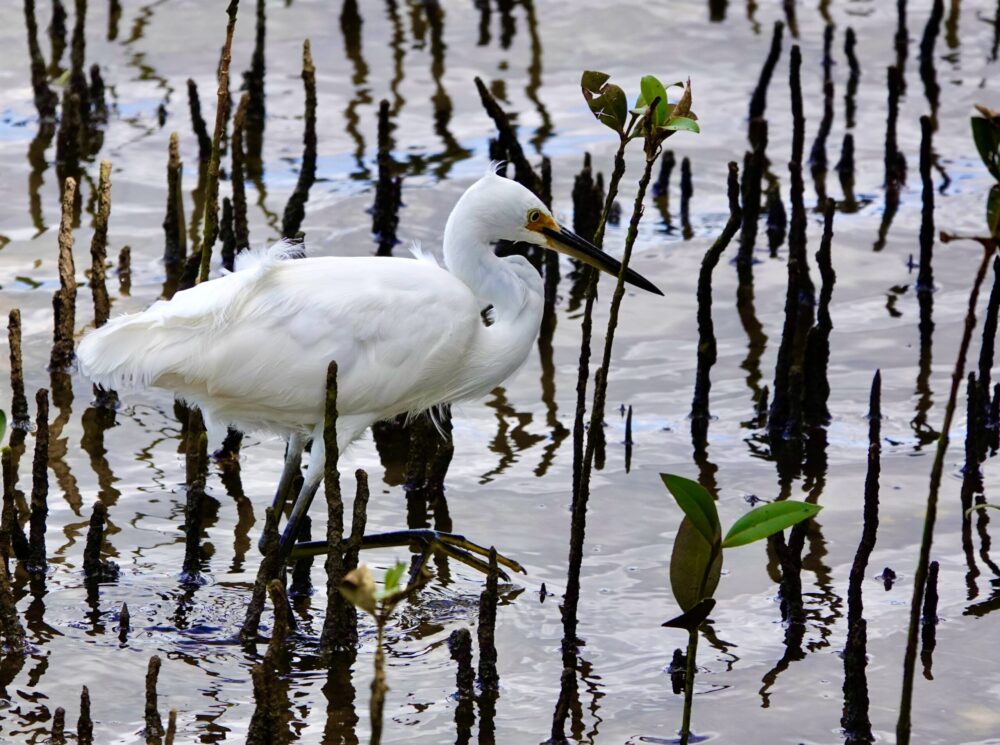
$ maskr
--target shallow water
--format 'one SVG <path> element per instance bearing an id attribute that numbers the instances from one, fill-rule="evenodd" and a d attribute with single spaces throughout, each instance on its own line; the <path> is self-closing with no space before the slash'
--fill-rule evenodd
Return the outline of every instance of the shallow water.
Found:
<path id="1" fill-rule="evenodd" d="M 471 80 L 481 75 L 513 112 L 531 159 L 552 158 L 556 215 L 570 219 L 572 181 L 585 151 L 607 172 L 615 142 L 587 111 L 577 87 L 582 68 L 605 69 L 631 91 L 647 71 L 669 80 L 691 76 L 703 134 L 669 141 L 678 158 L 691 157 L 694 179 L 690 240 L 680 228 L 677 168 L 671 185 L 669 225 L 650 199 L 632 265 L 666 291 L 666 298 L 630 292 L 623 306 L 610 381 L 607 467 L 594 475 L 580 604 L 585 676 L 570 732 L 581 743 L 661 742 L 675 736 L 682 709 L 665 668 L 684 634 L 659 626 L 675 613 L 666 569 L 680 513 L 659 482 L 661 470 L 696 476 L 688 423 L 696 354 L 695 287 L 700 260 L 726 220 L 725 163 L 743 158 L 748 100 L 765 57 L 780 4 L 730 3 L 724 20 L 711 23 L 705 3 L 549 2 L 513 7 L 511 28 L 494 7 L 488 43 L 480 44 L 480 15 L 471 2 L 445 2 L 439 38 L 416 2 L 363 3 L 360 47 L 346 44 L 334 3 L 268 3 L 264 191 L 247 185 L 253 243 L 271 242 L 297 175 L 302 135 L 301 40 L 309 33 L 317 69 L 319 166 L 303 227 L 312 254 L 369 254 L 377 105 L 384 96 L 395 102 L 395 158 L 407 163 L 399 235 L 436 250 L 450 205 L 486 167 L 491 127 Z M 772 562 L 762 543 L 731 553 L 712 617 L 715 640 L 700 647 L 694 730 L 718 743 L 839 743 L 848 573 L 860 537 L 869 387 L 875 369 L 883 375 L 881 525 L 864 588 L 873 725 L 881 739 L 893 740 L 909 602 L 932 454 L 910 427 L 918 407 L 918 310 L 908 258 L 916 255 L 920 214 L 919 117 L 928 107 L 916 68 L 929 3 L 912 3 L 899 139 L 910 173 L 883 249 L 873 252 L 881 217 L 887 66 L 894 61 L 895 4 L 858 1 L 824 4 L 835 26 L 835 117 L 827 148 L 832 168 L 845 130 L 843 33 L 854 27 L 862 69 L 856 127 L 858 212 L 836 215 L 828 465 L 818 482 L 795 480 L 791 497 L 817 496 L 824 508 L 805 544 L 803 586 L 808 622 L 801 650 L 786 650 Z M 253 709 L 249 655 L 233 642 L 259 561 L 255 546 L 281 462 L 281 442 L 249 436 L 240 462 L 241 491 L 211 469 L 203 586 L 182 585 L 184 472 L 171 396 L 160 391 L 130 396 L 100 449 L 82 447 L 91 385 L 75 376 L 72 402 L 53 407 L 48 534 L 49 573 L 43 590 L 18 575 L 15 587 L 33 649 L 21 668 L 8 657 L 0 666 L 0 731 L 4 742 L 43 742 L 58 705 L 76 722 L 80 685 L 90 685 L 97 743 L 141 741 L 144 671 L 152 653 L 162 656 L 160 711 L 178 709 L 179 742 L 242 741 Z M 519 559 L 529 572 L 507 589 L 497 618 L 501 694 L 495 720 L 497 743 L 535 743 L 548 738 L 561 670 L 558 596 L 539 602 L 539 587 L 560 595 L 566 578 L 572 445 L 561 433 L 571 426 L 580 325 L 563 280 L 554 340 L 555 398 L 542 400 L 538 355 L 489 399 L 455 408 L 455 452 L 446 483 L 454 529 Z M 116 41 L 108 41 L 105 3 L 90 4 L 87 61 L 100 63 L 114 107 L 100 156 L 114 161 L 110 253 L 132 246 L 132 296 L 114 298 L 113 314 L 141 309 L 161 295 L 167 137 L 180 132 L 188 213 L 197 170 L 197 147 L 187 111 L 185 78 L 195 77 L 208 121 L 214 116 L 214 74 L 226 21 L 220 4 L 166 0 L 124 9 Z M 933 557 L 941 563 L 938 642 L 931 681 L 918 679 L 913 708 L 916 743 L 1000 743 L 1000 679 L 995 648 L 1000 581 L 976 549 L 971 570 L 961 542 L 961 424 L 951 439 Z M 36 196 L 28 149 L 37 131 L 21 9 L 10 2 L 0 12 L 0 312 L 22 309 L 27 392 L 47 386 L 59 205 L 50 145 Z M 453 629 L 474 625 L 482 577 L 454 564 L 392 622 L 388 642 L 387 742 L 439 743 L 454 739 L 454 669 L 444 642 Z M 996 105 L 1000 67 L 993 57 L 995 3 L 954 1 L 935 51 L 941 102 L 935 139 L 938 228 L 968 234 L 981 230 L 986 177 L 967 127 L 973 102 Z M 755 393 L 742 366 L 748 343 L 735 310 L 736 273 L 725 260 L 716 271 L 714 316 L 720 354 L 713 376 L 708 458 L 724 525 L 747 510 L 746 496 L 777 497 L 778 473 L 750 428 Z M 314 658 L 324 602 L 322 570 L 315 568 L 316 596 L 302 603 L 290 684 L 295 733 L 305 742 L 367 742 L 373 636 L 367 624 L 357 663 L 331 685 Z M 934 333 L 928 423 L 939 428 L 978 249 L 968 242 L 935 246 Z M 783 319 L 786 251 L 770 260 L 762 231 L 755 269 L 757 314 L 768 337 L 760 383 L 770 383 Z M 367 439 L 342 458 L 342 474 L 365 467 L 373 480 L 368 529 L 400 528 L 406 521 L 406 498 Z M 822 110 L 822 13 L 811 5 L 798 7 L 798 43 L 802 46 L 807 148 L 812 144 Z M 109 553 L 123 573 L 89 600 L 82 577 L 83 540 L 93 501 L 110 509 Z M 786 199 L 790 132 L 786 43 L 769 92 L 770 158 Z M 233 90 L 249 63 L 253 42 L 252 3 L 245 2 L 233 47 Z M 627 475 L 619 404 L 633 406 L 635 448 Z M 89 266 L 90 213 L 76 234 L 77 277 Z M 115 628 L 122 601 L 131 609 L 133 632 L 121 643 Z M 352 698 L 358 719 L 356 739 L 336 727 Z M 77 317 L 79 331 L 93 319 L 88 290 L 81 286 Z M 639 162 L 633 160 L 619 201 L 630 205 Z M 612 283 L 604 280 L 596 329 L 603 329 Z M 820 215 L 810 212 L 809 256 L 819 244 Z M 386 550 L 365 557 L 380 568 L 406 552 Z M 610 228 L 604 245 L 621 250 L 625 225 Z M 433 98 L 453 106 L 448 122 L 436 121 Z M 876 576 L 888 565 L 899 577 L 889 592 Z M 31 437 L 18 488 L 28 490 Z M 38 7 L 45 55 L 49 6 Z M 1000 469 L 986 461 L 987 499 Z M 0 397 L 9 401 L 5 354 Z M 169 117 L 161 128 L 155 114 L 162 101 Z M 807 174 L 806 205 L 817 201 Z M 841 196 L 832 170 L 827 190 Z"/>

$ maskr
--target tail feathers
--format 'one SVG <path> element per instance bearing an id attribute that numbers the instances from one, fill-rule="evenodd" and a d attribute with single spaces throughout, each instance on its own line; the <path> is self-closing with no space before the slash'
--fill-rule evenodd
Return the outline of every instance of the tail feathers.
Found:
<path id="1" fill-rule="evenodd" d="M 80 372 L 99 385 L 117 390 L 125 390 L 155 386 L 168 375 L 174 384 L 179 380 L 189 382 L 198 377 L 198 361 L 231 315 L 237 312 L 242 302 L 251 295 L 254 284 L 279 262 L 303 255 L 302 244 L 282 240 L 269 247 L 245 251 L 237 256 L 235 273 L 178 293 L 169 301 L 159 301 L 143 312 L 119 317 L 85 336 L 77 350 Z"/>
<path id="2" fill-rule="evenodd" d="M 84 337 L 77 350 L 80 371 L 93 382 L 105 388 L 123 391 L 152 386 L 165 375 L 181 371 L 193 354 L 190 344 L 190 335 L 182 329 L 163 326 L 157 319 L 149 319 L 149 311 L 141 314 L 119 317 Z"/>

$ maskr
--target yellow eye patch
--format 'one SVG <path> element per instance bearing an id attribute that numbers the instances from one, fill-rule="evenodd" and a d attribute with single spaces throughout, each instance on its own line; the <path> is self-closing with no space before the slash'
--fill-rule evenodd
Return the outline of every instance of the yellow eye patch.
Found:
<path id="1" fill-rule="evenodd" d="M 533 209 L 528 211 L 526 218 L 526 228 L 533 231 L 540 231 L 544 228 L 548 228 L 552 230 L 559 231 L 558 225 L 552 217 L 544 213 L 538 209 Z"/>

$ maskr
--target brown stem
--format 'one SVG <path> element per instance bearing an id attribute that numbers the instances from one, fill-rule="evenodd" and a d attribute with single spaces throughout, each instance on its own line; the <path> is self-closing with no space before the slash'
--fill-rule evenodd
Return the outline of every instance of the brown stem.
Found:
<path id="1" fill-rule="evenodd" d="M 212 249 L 218 234 L 218 190 L 221 141 L 226 121 L 229 104 L 229 69 L 231 61 L 231 50 L 237 15 L 239 0 L 231 0 L 227 9 L 228 20 L 218 79 L 217 106 L 215 124 L 212 141 L 212 149 L 208 169 L 205 203 L 205 217 L 199 276 L 198 281 L 202 282 L 208 280 Z"/>

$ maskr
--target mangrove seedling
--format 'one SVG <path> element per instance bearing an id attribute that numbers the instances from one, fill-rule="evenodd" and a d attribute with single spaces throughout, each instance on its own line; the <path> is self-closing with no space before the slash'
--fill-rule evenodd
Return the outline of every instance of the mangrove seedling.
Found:
<path id="1" fill-rule="evenodd" d="M 768 537 L 816 515 L 822 507 L 807 502 L 788 500 L 764 504 L 753 509 L 734 522 L 723 538 L 714 498 L 700 483 L 676 475 L 660 474 L 663 482 L 685 515 L 678 529 L 670 564 L 670 581 L 673 594 L 683 614 L 666 622 L 662 626 L 687 630 L 689 635 L 684 683 L 684 706 L 679 745 L 687 745 L 690 737 L 690 724 L 699 627 L 708 617 L 716 603 L 713 596 L 719 582 L 723 561 L 723 550 L 745 545 Z"/>
<path id="2" fill-rule="evenodd" d="M 625 280 L 643 212 L 643 203 L 654 165 L 661 151 L 663 142 L 678 130 L 699 131 L 693 110 L 690 80 L 684 87 L 684 93 L 675 105 L 668 102 L 665 88 L 655 76 L 644 76 L 640 82 L 640 94 L 632 111 L 628 109 L 625 93 L 619 86 L 608 83 L 609 76 L 603 72 L 585 71 L 580 79 L 583 95 L 595 117 L 618 134 L 619 142 L 602 212 L 593 236 L 594 246 L 602 247 L 605 229 L 625 170 L 625 149 L 632 139 L 642 136 L 645 159 L 643 172 L 639 180 L 621 259 L 619 275 L 610 306 L 603 355 L 595 376 L 589 428 L 584 426 L 587 390 L 590 368 L 592 319 L 596 293 L 597 273 L 588 268 L 589 277 L 585 282 L 586 300 L 581 328 L 581 350 L 577 381 L 577 402 L 573 427 L 573 503 L 570 536 L 569 569 L 562 611 L 564 634 L 563 644 L 564 666 L 571 667 L 577 638 L 577 615 L 590 477 L 603 427 L 608 376 L 619 311 L 624 295 Z"/>
<path id="3" fill-rule="evenodd" d="M 370 705 L 371 727 L 371 745 L 377 745 L 381 742 L 385 696 L 389 689 L 386 682 L 383 642 L 386 624 L 399 603 L 417 591 L 427 581 L 423 568 L 416 577 L 411 576 L 409 585 L 401 586 L 401 582 L 406 570 L 406 564 L 398 562 L 386 571 L 381 591 L 377 589 L 370 569 L 364 563 L 345 575 L 339 589 L 343 596 L 356 607 L 368 613 L 375 621 L 377 632 L 374 668 L 375 672 L 371 687 L 372 694 Z"/>

